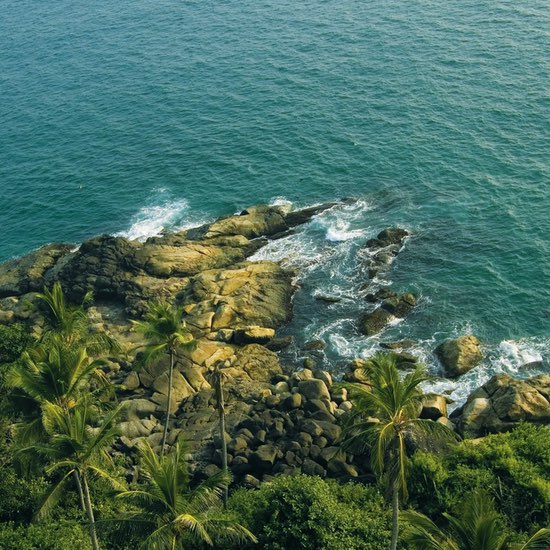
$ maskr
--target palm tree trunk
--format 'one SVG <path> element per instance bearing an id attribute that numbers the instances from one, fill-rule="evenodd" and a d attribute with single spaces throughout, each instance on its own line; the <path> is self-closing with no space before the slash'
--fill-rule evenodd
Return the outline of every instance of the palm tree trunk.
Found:
<path id="1" fill-rule="evenodd" d="M 227 445 L 225 437 L 225 409 L 222 382 L 222 375 L 218 369 L 217 378 L 218 407 L 220 426 L 220 431 L 222 458 L 222 464 L 223 470 L 227 472 L 228 468 Z M 227 508 L 228 494 L 228 489 L 227 485 L 224 489 L 224 493 L 223 498 L 224 508 Z"/>
<path id="2" fill-rule="evenodd" d="M 170 414 L 172 394 L 173 375 L 174 359 L 174 353 L 172 349 L 170 349 L 170 359 L 169 380 L 169 384 L 167 398 L 166 418 L 165 423 L 162 440 L 160 457 L 163 457 L 164 455 L 165 448 L 170 418 Z"/>
<path id="3" fill-rule="evenodd" d="M 73 475 L 77 489 L 79 496 L 81 507 L 84 512 L 86 512 L 86 508 L 85 504 L 83 491 L 82 486 L 79 475 L 77 471 L 78 470 L 74 470 Z"/>
<path id="4" fill-rule="evenodd" d="M 83 494 L 85 505 L 86 511 L 90 524 L 90 532 L 92 543 L 93 550 L 99 550 L 99 545 L 97 537 L 94 514 L 93 512 L 89 490 L 86 478 L 84 474 L 81 474 Z"/>
<path id="5" fill-rule="evenodd" d="M 397 546 L 398 532 L 398 524 L 399 502 L 399 490 L 398 485 L 394 481 L 392 489 L 392 528 L 391 543 L 390 550 L 396 550 Z"/>

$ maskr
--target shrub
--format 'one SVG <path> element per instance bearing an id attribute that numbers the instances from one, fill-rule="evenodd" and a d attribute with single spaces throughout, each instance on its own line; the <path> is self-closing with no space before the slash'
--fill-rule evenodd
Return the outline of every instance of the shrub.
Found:
<path id="1" fill-rule="evenodd" d="M 43 524 L 32 524 L 28 526 L 23 526 L 10 523 L 0 523 L 0 548 L 3 550 L 73 550 L 77 548 L 80 550 L 86 550 L 91 549 L 90 537 L 85 527 L 74 522 L 60 521 L 55 522 L 51 521 Z"/>
<path id="2" fill-rule="evenodd" d="M 444 457 L 417 452 L 412 459 L 409 479 L 410 483 L 411 504 L 433 518 L 446 510 L 452 513 L 463 499 L 463 495 L 475 489 L 485 489 L 495 497 L 499 511 L 504 514 L 513 528 L 517 530 L 530 530 L 550 524 L 550 426 L 538 426 L 531 424 L 521 424 L 513 432 L 488 436 L 481 440 L 465 440 Z"/>
<path id="3" fill-rule="evenodd" d="M 19 323 L 11 325 L 0 325 L 0 363 L 10 363 L 18 359 L 30 341 L 30 335 L 26 327 Z"/>
<path id="4" fill-rule="evenodd" d="M 279 477 L 269 483 L 264 483 L 259 490 L 238 490 L 230 497 L 230 508 L 237 516 L 238 521 L 247 526 L 259 539 L 259 547 L 274 550 L 300 549 L 333 550 L 373 550 L 388 547 L 391 533 L 391 514 L 384 504 L 382 496 L 373 488 L 354 484 L 340 485 L 335 481 L 302 475 Z"/>

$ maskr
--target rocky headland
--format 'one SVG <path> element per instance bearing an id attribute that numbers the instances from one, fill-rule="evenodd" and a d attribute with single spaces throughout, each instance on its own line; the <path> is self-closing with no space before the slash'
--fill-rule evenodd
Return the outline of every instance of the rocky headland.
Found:
<path id="1" fill-rule="evenodd" d="M 280 337 L 277 331 L 291 321 L 294 287 L 292 272 L 272 261 L 249 261 L 250 256 L 273 239 L 281 238 L 335 204 L 327 204 L 294 212 L 277 206 L 256 206 L 197 228 L 164 234 L 141 242 L 110 236 L 94 237 L 77 247 L 69 244 L 52 244 L 0 266 L 0 323 L 26 322 L 40 333 L 40 318 L 32 304 L 43 287 L 60 281 L 67 296 L 76 302 L 93 290 L 94 304 L 88 310 L 94 330 L 108 333 L 122 344 L 123 355 L 110 358 L 105 372 L 117 387 L 120 400 L 126 401 L 117 448 L 129 456 L 143 437 L 154 447 L 159 447 L 162 436 L 162 420 L 167 403 L 168 359 L 138 369 L 140 336 L 132 329 L 131 319 L 141 319 L 151 301 L 163 298 L 184 306 L 187 325 L 198 343 L 195 349 L 178 352 L 173 386 L 172 421 L 168 442 L 173 443 L 180 434 L 187 441 L 195 472 L 208 476 L 221 466 L 219 423 L 212 377 L 214 368 L 222 373 L 225 394 L 226 434 L 229 467 L 238 481 L 253 486 L 272 476 L 299 472 L 342 478 L 369 476 L 368 464 L 340 448 L 343 418 L 353 408 L 346 387 L 334 381 L 332 372 L 319 368 L 311 357 L 303 364 L 286 364 L 278 353 L 292 342 L 292 336 Z M 445 424 L 467 438 L 509 429 L 518 422 L 550 423 L 550 376 L 541 375 L 525 381 L 498 374 L 472 394 L 464 405 L 448 416 L 446 396 L 431 394 L 425 397 L 422 416 Z M 409 234 L 401 228 L 387 228 L 365 244 L 366 297 L 364 314 L 357 321 L 357 330 L 367 337 L 380 332 L 387 324 L 410 313 L 417 303 L 413 293 L 398 294 L 390 288 L 368 288 L 377 275 L 390 268 Z M 442 343 L 435 351 L 447 377 L 457 377 L 475 367 L 482 359 L 482 345 L 473 335 Z M 411 342 L 384 342 L 383 347 L 395 353 L 401 369 L 413 367 L 418 359 L 406 351 Z M 367 384 L 360 359 L 351 363 L 344 378 L 352 383 Z M 323 347 L 323 342 L 310 342 L 305 352 Z"/>

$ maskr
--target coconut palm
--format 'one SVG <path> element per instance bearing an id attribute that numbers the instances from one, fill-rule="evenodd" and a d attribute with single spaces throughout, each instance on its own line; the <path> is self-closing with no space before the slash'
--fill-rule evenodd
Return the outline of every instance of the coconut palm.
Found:
<path id="1" fill-rule="evenodd" d="M 402 379 L 397 369 L 394 354 L 378 353 L 367 364 L 365 371 L 371 386 L 354 385 L 353 409 L 345 427 L 345 437 L 344 446 L 357 452 L 370 454 L 371 466 L 374 472 L 381 478 L 385 480 L 392 507 L 392 529 L 391 550 L 395 550 L 397 546 L 399 509 L 399 497 L 407 498 L 406 472 L 407 456 L 405 445 L 407 436 L 421 433 L 445 440 L 453 440 L 457 438 L 452 431 L 441 424 L 420 418 L 422 395 L 419 385 L 428 379 L 423 369 L 419 367 Z"/>
<path id="2" fill-rule="evenodd" d="M 68 304 L 60 282 L 55 282 L 50 290 L 45 287 L 43 293 L 38 293 L 37 297 L 42 307 L 38 307 L 43 315 L 44 324 L 43 341 L 49 341 L 51 334 L 61 338 L 67 345 L 84 345 L 92 356 L 97 356 L 108 351 L 119 351 L 118 343 L 105 333 L 91 330 L 89 318 L 86 311 L 86 306 L 92 302 L 93 298 L 92 292 L 86 293 L 80 305 Z"/>
<path id="3" fill-rule="evenodd" d="M 183 549 L 186 543 L 205 543 L 212 546 L 218 540 L 236 541 L 256 541 L 255 537 L 247 529 L 221 513 L 221 498 L 223 489 L 230 481 L 230 475 L 224 470 L 192 489 L 189 486 L 189 479 L 182 445 L 178 442 L 169 454 L 158 458 L 149 444 L 145 442 L 140 448 L 141 462 L 141 472 L 149 483 L 142 489 L 122 492 L 117 497 L 136 509 L 136 512 L 126 512 L 118 521 L 143 526 L 147 534 L 140 547 L 148 550 Z"/>
<path id="4" fill-rule="evenodd" d="M 109 412 L 98 427 L 93 427 L 88 401 L 84 401 L 67 411 L 62 406 L 49 402 L 43 405 L 43 422 L 48 435 L 48 441 L 44 443 L 37 443 L 17 451 L 19 455 L 31 454 L 40 456 L 50 464 L 44 469 L 48 475 L 55 476 L 56 480 L 45 496 L 36 514 L 36 520 L 45 519 L 59 501 L 64 489 L 72 478 L 75 483 L 83 510 L 88 518 L 93 549 L 99 550 L 95 520 L 89 487 L 89 477 L 95 477 L 107 480 L 116 490 L 123 490 L 124 486 L 109 473 L 114 465 L 108 451 L 118 432 L 113 424 L 121 409 L 122 405 Z"/>
<path id="5" fill-rule="evenodd" d="M 455 517 L 447 513 L 442 514 L 448 520 L 448 528 L 444 531 L 425 515 L 414 511 L 407 511 L 402 514 L 402 518 L 408 523 L 408 528 L 405 533 L 405 540 L 414 548 L 422 550 L 541 550 L 550 548 L 550 529 L 541 529 L 524 544 L 509 544 L 507 535 L 504 533 L 502 517 L 496 512 L 493 499 L 483 491 L 475 491 L 465 502 L 460 515 Z"/>
<path id="6" fill-rule="evenodd" d="M 10 366 L 5 377 L 5 385 L 13 390 L 12 396 L 22 416 L 21 421 L 15 426 L 19 444 L 24 445 L 30 442 L 39 440 L 44 433 L 43 413 L 46 406 L 55 405 L 65 412 L 68 412 L 83 400 L 89 400 L 108 389 L 108 382 L 101 368 L 103 364 L 101 360 L 94 360 L 89 356 L 86 347 L 68 344 L 59 336 L 52 335 L 47 343 L 43 343 L 23 353 L 20 361 Z"/>
<path id="7" fill-rule="evenodd" d="M 221 447 L 222 461 L 222 467 L 224 471 L 228 471 L 228 462 L 226 434 L 225 421 L 225 402 L 224 397 L 223 382 L 227 375 L 223 372 L 222 367 L 223 363 L 219 362 L 212 371 L 211 378 L 215 389 L 216 403 L 216 407 L 218 410 Z M 224 508 L 227 508 L 228 496 L 228 486 L 225 486 L 223 497 Z"/>
<path id="8" fill-rule="evenodd" d="M 178 348 L 194 348 L 196 343 L 192 334 L 186 327 L 183 318 L 184 312 L 182 307 L 178 307 L 165 301 L 159 301 L 152 304 L 143 321 L 132 321 L 136 330 L 144 335 L 146 339 L 144 362 L 150 363 L 158 359 L 161 354 L 166 353 L 170 356 L 169 377 L 165 422 L 161 446 L 161 456 L 164 454 L 170 418 L 170 412 L 172 403 L 172 393 L 173 375 L 176 352 Z"/>

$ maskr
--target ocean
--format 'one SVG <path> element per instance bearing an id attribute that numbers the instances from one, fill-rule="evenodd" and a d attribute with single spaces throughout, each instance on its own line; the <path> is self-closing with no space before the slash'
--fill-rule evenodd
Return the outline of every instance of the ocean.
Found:
<path id="1" fill-rule="evenodd" d="M 352 196 L 356 201 L 325 212 L 295 234 L 260 251 L 257 258 L 280 259 L 298 272 L 294 320 L 285 330 L 296 335 L 298 345 L 317 337 L 327 341 L 324 363 L 337 372 L 351 357 L 366 357 L 383 341 L 411 338 L 418 342 L 414 349 L 436 377 L 442 374 L 432 351 L 443 339 L 472 332 L 483 341 L 486 360 L 458 381 L 435 378 L 432 389 L 451 392 L 457 402 L 496 371 L 526 376 L 549 369 L 550 343 L 550 203 L 550 4 L 545 0 L 472 0 L 399 2 L 392 0 L 166 0 L 74 1 L 0 0 L 0 188 L 2 200 L 1 261 L 30 251 L 49 241 L 80 242 L 101 232 L 142 239 L 168 228 L 191 227 L 257 203 L 290 203 L 296 208 Z M 372 339 L 358 335 L 356 321 L 365 308 L 361 254 L 364 242 L 391 224 L 407 228 L 412 234 L 382 284 L 417 294 L 420 303 L 412 315 Z M 339 303 L 327 304 L 314 299 L 319 294 L 338 296 Z"/>

